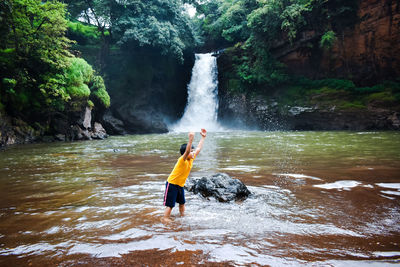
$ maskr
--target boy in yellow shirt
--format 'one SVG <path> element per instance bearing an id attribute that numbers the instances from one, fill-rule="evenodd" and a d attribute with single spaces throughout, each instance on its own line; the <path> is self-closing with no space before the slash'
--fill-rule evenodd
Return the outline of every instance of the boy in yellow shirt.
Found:
<path id="1" fill-rule="evenodd" d="M 175 201 L 179 203 L 179 207 L 180 215 L 184 217 L 185 205 L 184 189 L 183 187 L 188 177 L 192 167 L 194 160 L 201 150 L 207 133 L 205 129 L 201 129 L 200 135 L 202 136 L 195 151 L 192 145 L 194 138 L 194 133 L 192 132 L 188 133 L 189 140 L 187 144 L 183 144 L 180 149 L 181 157 L 179 158 L 166 183 L 166 187 L 164 197 L 164 206 L 166 206 L 164 213 L 164 217 L 162 218 L 162 222 L 167 223 L 171 221 L 170 216 L 172 209 L 175 205 Z"/>

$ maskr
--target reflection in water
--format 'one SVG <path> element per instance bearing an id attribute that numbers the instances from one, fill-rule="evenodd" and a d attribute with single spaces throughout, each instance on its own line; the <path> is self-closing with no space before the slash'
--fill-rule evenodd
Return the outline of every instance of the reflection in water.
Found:
<path id="1" fill-rule="evenodd" d="M 284 265 L 314 264 L 340 266 L 372 263 L 384 266 L 396 263 L 400 255 L 400 142 L 399 133 L 393 132 L 359 133 L 353 132 L 234 132 L 230 133 L 209 133 L 200 156 L 196 159 L 191 176 L 198 177 L 223 171 L 245 182 L 253 194 L 245 201 L 234 203 L 220 203 L 213 199 L 207 200 L 187 192 L 187 216 L 181 219 L 177 210 L 173 210 L 174 223 L 168 226 L 159 223 L 163 212 L 162 201 L 165 180 L 179 156 L 179 145 L 187 141 L 187 133 L 114 137 L 104 141 L 26 145 L 11 147 L 0 153 L 0 265 L 74 265 L 78 264 L 97 265 L 157 265 L 192 264 L 218 262 L 235 264 Z"/>

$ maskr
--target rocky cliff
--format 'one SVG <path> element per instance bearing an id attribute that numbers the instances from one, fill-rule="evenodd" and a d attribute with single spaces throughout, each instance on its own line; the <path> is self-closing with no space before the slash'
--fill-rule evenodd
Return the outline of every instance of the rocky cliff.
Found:
<path id="1" fill-rule="evenodd" d="M 288 89 L 283 85 L 279 88 L 270 88 L 239 93 L 237 89 L 229 88 L 230 80 L 234 75 L 231 56 L 222 54 L 218 59 L 220 88 L 219 119 L 224 123 L 240 127 L 252 127 L 265 130 L 400 130 L 400 106 L 398 94 L 400 88 L 394 89 L 389 87 L 380 91 L 371 92 L 349 91 L 343 88 L 313 88 L 315 92 L 307 92 L 305 96 L 297 95 L 302 101 L 287 101 Z M 293 43 L 283 40 L 277 40 L 271 50 L 272 55 L 287 66 L 288 73 L 293 77 L 299 75 L 312 79 L 341 78 L 353 81 L 357 87 L 372 86 L 386 80 L 397 80 L 400 76 L 400 0 L 367 0 L 359 1 L 358 18 L 355 24 L 336 33 L 336 40 L 330 50 L 322 49 L 319 44 L 323 32 L 312 31 L 300 33 L 300 38 Z M 302 87 L 296 84 L 292 86 Z"/>
<path id="2" fill-rule="evenodd" d="M 274 98 L 254 95 L 236 94 L 232 95 L 228 94 L 220 101 L 219 116 L 221 123 L 229 127 L 248 128 L 262 130 L 356 130 L 360 131 L 369 130 L 400 130 L 400 105 L 388 106 L 371 102 L 365 109 L 357 108 L 341 108 L 332 103 L 331 105 L 322 105 L 323 101 L 301 106 L 282 105 Z"/>
<path id="3" fill-rule="evenodd" d="M 92 109 L 88 107 L 84 107 L 81 111 L 69 112 L 65 114 L 59 114 L 46 121 L 28 122 L 22 119 L 8 116 L 0 112 L 0 147 L 16 144 L 22 144 L 36 142 L 70 141 L 77 140 L 82 140 L 103 139 L 108 137 L 108 135 L 100 122 L 93 119 L 92 113 Z"/>
<path id="4" fill-rule="evenodd" d="M 194 62 L 194 54 L 190 51 L 185 52 L 183 64 L 174 58 L 162 55 L 158 52 L 149 48 L 141 48 L 137 50 L 127 51 L 117 50 L 112 52 L 106 59 L 106 64 L 105 73 L 107 90 L 111 97 L 111 107 L 105 114 L 101 120 L 108 133 L 113 134 L 161 133 L 168 131 L 167 124 L 171 121 L 177 120 L 182 114 L 184 110 L 187 98 L 187 85 Z M 87 52 L 82 55 L 91 62 Z"/>
<path id="5" fill-rule="evenodd" d="M 376 83 L 378 81 L 400 77 L 400 0 L 364 0 L 359 2 L 358 19 L 354 26 L 345 28 L 339 32 L 336 32 L 336 41 L 330 50 L 319 49 L 319 41 L 323 33 L 314 31 L 304 32 L 300 33 L 301 38 L 297 42 L 292 45 L 287 42 L 282 42 L 278 43 L 273 47 L 272 52 L 279 60 L 287 65 L 291 73 L 296 74 L 300 74 L 312 78 L 338 77 L 342 78 L 351 79 L 360 85 L 368 85 Z"/>

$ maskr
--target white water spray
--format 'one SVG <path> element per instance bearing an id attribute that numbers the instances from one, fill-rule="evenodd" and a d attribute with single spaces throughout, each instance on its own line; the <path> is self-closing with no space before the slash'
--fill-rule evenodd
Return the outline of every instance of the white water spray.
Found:
<path id="1" fill-rule="evenodd" d="M 204 127 L 208 131 L 217 131 L 221 129 L 217 122 L 218 104 L 218 90 L 217 67 L 216 58 L 210 53 L 206 54 L 195 54 L 196 60 L 192 72 L 191 80 L 188 86 L 188 101 L 183 115 L 180 121 L 170 127 L 174 131 L 178 132 L 197 131 Z"/>

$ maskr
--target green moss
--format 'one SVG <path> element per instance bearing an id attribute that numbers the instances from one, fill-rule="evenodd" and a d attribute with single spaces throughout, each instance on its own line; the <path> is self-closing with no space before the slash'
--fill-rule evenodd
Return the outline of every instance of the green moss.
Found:
<path id="1" fill-rule="evenodd" d="M 88 100 L 87 103 L 89 107 L 89 108 L 93 108 L 94 107 L 94 103 L 90 100 Z"/>
<path id="2" fill-rule="evenodd" d="M 93 91 L 93 95 L 98 98 L 103 105 L 107 108 L 110 106 L 110 97 L 106 90 L 98 90 L 94 92 Z"/>
<path id="3" fill-rule="evenodd" d="M 71 86 L 67 87 L 67 91 L 70 95 L 71 97 L 76 98 L 85 98 L 89 97 L 90 93 L 90 91 L 89 87 L 85 84 L 82 83 L 77 86 Z"/>
<path id="4" fill-rule="evenodd" d="M 389 91 L 384 91 L 386 92 L 381 92 L 372 94 L 367 97 L 367 99 L 369 102 L 373 101 L 390 102 L 394 102 L 396 101 L 396 97 Z"/>
<path id="5" fill-rule="evenodd" d="M 385 90 L 385 86 L 382 84 L 378 84 L 380 85 L 377 85 L 369 87 L 363 87 L 355 88 L 355 91 L 360 93 L 367 94 L 378 92 Z"/>
<path id="6" fill-rule="evenodd" d="M 313 89 L 309 91 L 308 92 L 309 95 L 313 95 L 322 94 L 327 95 L 332 94 L 336 94 L 340 91 L 339 90 L 330 88 L 325 86 L 317 89 Z"/>
<path id="7" fill-rule="evenodd" d="M 91 82 L 90 90 L 92 91 L 92 96 L 94 96 L 104 107 L 108 108 L 110 105 L 110 97 L 106 90 L 106 89 L 103 78 L 100 76 L 94 76 Z"/>
<path id="8" fill-rule="evenodd" d="M 338 107 L 340 109 L 366 109 L 366 107 L 361 101 L 347 102 L 345 101 L 341 103 Z"/>

